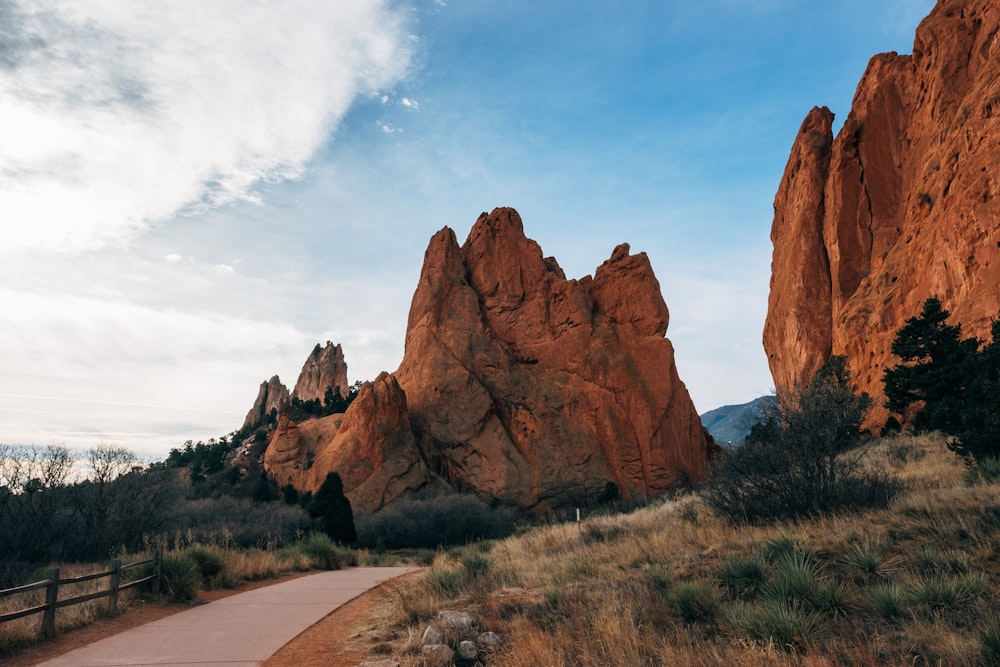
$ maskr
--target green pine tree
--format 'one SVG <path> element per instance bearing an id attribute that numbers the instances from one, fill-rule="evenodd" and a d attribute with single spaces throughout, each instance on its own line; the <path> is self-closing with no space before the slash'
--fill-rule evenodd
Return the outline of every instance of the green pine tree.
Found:
<path id="1" fill-rule="evenodd" d="M 357 538 L 350 501 L 344 494 L 342 480 L 337 472 L 329 473 L 309 504 L 308 509 L 310 515 L 319 520 L 322 528 L 334 541 L 347 545 L 354 544 Z"/>
<path id="2" fill-rule="evenodd" d="M 925 301 L 920 315 L 909 319 L 898 332 L 891 348 L 893 353 L 901 359 L 901 363 L 885 371 L 883 375 L 887 408 L 900 416 L 917 430 L 936 430 L 955 435 L 961 430 L 967 374 L 966 363 L 976 352 L 979 343 L 974 339 L 960 340 L 961 326 L 948 324 L 949 311 L 945 310 L 937 297 L 931 297 Z"/>

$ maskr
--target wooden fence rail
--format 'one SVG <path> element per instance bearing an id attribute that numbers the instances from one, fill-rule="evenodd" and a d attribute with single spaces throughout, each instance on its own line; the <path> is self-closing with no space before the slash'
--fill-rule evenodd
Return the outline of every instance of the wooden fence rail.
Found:
<path id="1" fill-rule="evenodd" d="M 55 621 L 57 609 L 104 597 L 109 597 L 109 613 L 113 614 L 117 612 L 119 592 L 151 581 L 153 593 L 158 595 L 162 571 L 161 555 L 158 551 L 153 558 L 123 565 L 119 559 L 113 560 L 109 571 L 69 578 L 60 578 L 60 568 L 51 568 L 48 579 L 13 588 L 0 590 L 0 599 L 12 595 L 45 589 L 45 603 L 33 607 L 0 614 L 0 623 L 14 620 L 38 613 L 44 613 L 41 632 L 44 637 L 50 638 L 56 635 Z M 59 598 L 59 587 L 63 585 L 75 584 L 97 579 L 110 576 L 108 589 L 92 593 L 61 600 Z M 121 584 L 122 573 L 149 565 L 153 565 L 153 574 Z"/>

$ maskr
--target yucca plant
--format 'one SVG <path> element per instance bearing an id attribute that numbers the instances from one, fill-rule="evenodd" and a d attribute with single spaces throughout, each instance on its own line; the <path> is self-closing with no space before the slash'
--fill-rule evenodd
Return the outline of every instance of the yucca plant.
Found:
<path id="1" fill-rule="evenodd" d="M 770 580 L 763 590 L 763 596 L 769 600 L 780 601 L 800 601 L 812 604 L 815 600 L 818 593 L 822 570 L 818 563 L 808 554 L 796 551 L 787 554 L 776 561 L 774 571 Z"/>
<path id="2" fill-rule="evenodd" d="M 679 613 L 684 620 L 689 623 L 697 622 L 712 623 L 716 622 L 721 608 L 721 602 L 718 587 L 706 582 L 679 582 L 668 591 L 666 598 L 668 604 Z"/>
<path id="3" fill-rule="evenodd" d="M 907 602 L 907 592 L 898 582 L 887 582 L 872 587 L 868 594 L 868 598 L 875 609 L 883 618 L 889 618 L 901 616 Z"/>
<path id="4" fill-rule="evenodd" d="M 884 578 L 891 572 L 895 570 L 898 560 L 887 555 L 885 544 L 880 540 L 866 540 L 850 544 L 841 557 L 840 562 L 842 566 L 849 571 L 856 573 L 868 579 Z"/>
<path id="5" fill-rule="evenodd" d="M 173 551 L 163 554 L 161 561 L 161 573 L 163 585 L 169 598 L 175 601 L 187 601 L 194 598 L 202 578 L 197 562 L 192 556 L 184 552 Z"/>
<path id="6" fill-rule="evenodd" d="M 767 570 L 763 556 L 756 554 L 744 556 L 735 556 L 724 561 L 717 572 L 720 580 L 733 595 L 740 597 L 752 597 L 762 588 L 766 580 Z"/>

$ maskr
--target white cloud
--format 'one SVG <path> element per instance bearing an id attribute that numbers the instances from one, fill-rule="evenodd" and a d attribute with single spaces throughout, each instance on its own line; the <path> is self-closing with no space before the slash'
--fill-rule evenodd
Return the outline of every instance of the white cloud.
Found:
<path id="1" fill-rule="evenodd" d="M 402 129 L 396 128 L 389 124 L 385 122 L 381 121 L 376 121 L 376 125 L 381 129 L 383 133 L 388 134 L 392 134 L 399 133 L 403 131 Z"/>
<path id="2" fill-rule="evenodd" d="M 236 0 L 179 0 L 163 3 L 97 0 L 79 4 L 54 0 L 11 0 L 0 5 L 0 127 L 7 128 L 0 154 L 0 197 L 5 239 L 1 253 L 37 249 L 73 252 L 122 241 L 175 214 L 242 200 L 259 201 L 254 184 L 298 177 L 355 98 L 391 86 L 405 74 L 410 57 L 403 13 L 385 0 L 297 0 L 279 3 L 247 3 Z"/>
<path id="3" fill-rule="evenodd" d="M 57 442 L 88 447 L 106 440 L 161 454 L 189 438 L 216 437 L 238 427 L 253 400 L 258 383 L 273 372 L 281 372 L 284 378 L 297 370 L 313 339 L 291 324 L 246 316 L 189 311 L 151 306 L 106 290 L 91 294 L 28 293 L 0 287 L 0 298 L 6 307 L 0 311 L 0 349 L 11 352 L 0 375 L 0 414 L 4 414 L 3 441 L 42 444 Z M 253 362 L 256 358 L 280 362 L 280 368 L 260 368 Z"/>
<path id="4" fill-rule="evenodd" d="M 416 111 L 420 111 L 420 105 L 417 101 L 406 97 L 402 97 L 400 102 L 403 106 L 411 110 Z"/>
<path id="5" fill-rule="evenodd" d="M 174 264 L 179 263 L 183 261 L 183 257 L 175 253 L 172 253 L 165 256 L 164 259 L 169 263 Z"/>

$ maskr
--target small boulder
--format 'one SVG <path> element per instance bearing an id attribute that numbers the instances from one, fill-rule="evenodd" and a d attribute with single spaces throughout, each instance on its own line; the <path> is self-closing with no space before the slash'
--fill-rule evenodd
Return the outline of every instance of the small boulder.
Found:
<path id="1" fill-rule="evenodd" d="M 442 635 L 437 629 L 432 626 L 427 626 L 422 637 L 422 645 L 427 645 L 442 644 Z"/>
<path id="2" fill-rule="evenodd" d="M 475 642 L 466 640 L 459 643 L 457 654 L 463 659 L 472 661 L 477 659 L 479 654 L 479 649 Z"/>
<path id="3" fill-rule="evenodd" d="M 478 638 L 478 644 L 485 648 L 494 648 L 498 647 L 502 644 L 502 640 L 500 636 L 493 632 L 490 631 L 479 634 Z"/>
<path id="4" fill-rule="evenodd" d="M 422 647 L 421 652 L 424 662 L 427 667 L 445 667 L 451 665 L 454 660 L 455 652 L 450 648 L 443 644 L 435 644 L 431 645 L 426 645 Z"/>
<path id="5" fill-rule="evenodd" d="M 438 618 L 439 623 L 445 628 L 470 628 L 473 624 L 473 619 L 467 612 L 451 611 L 444 610 L 439 612 Z"/>

